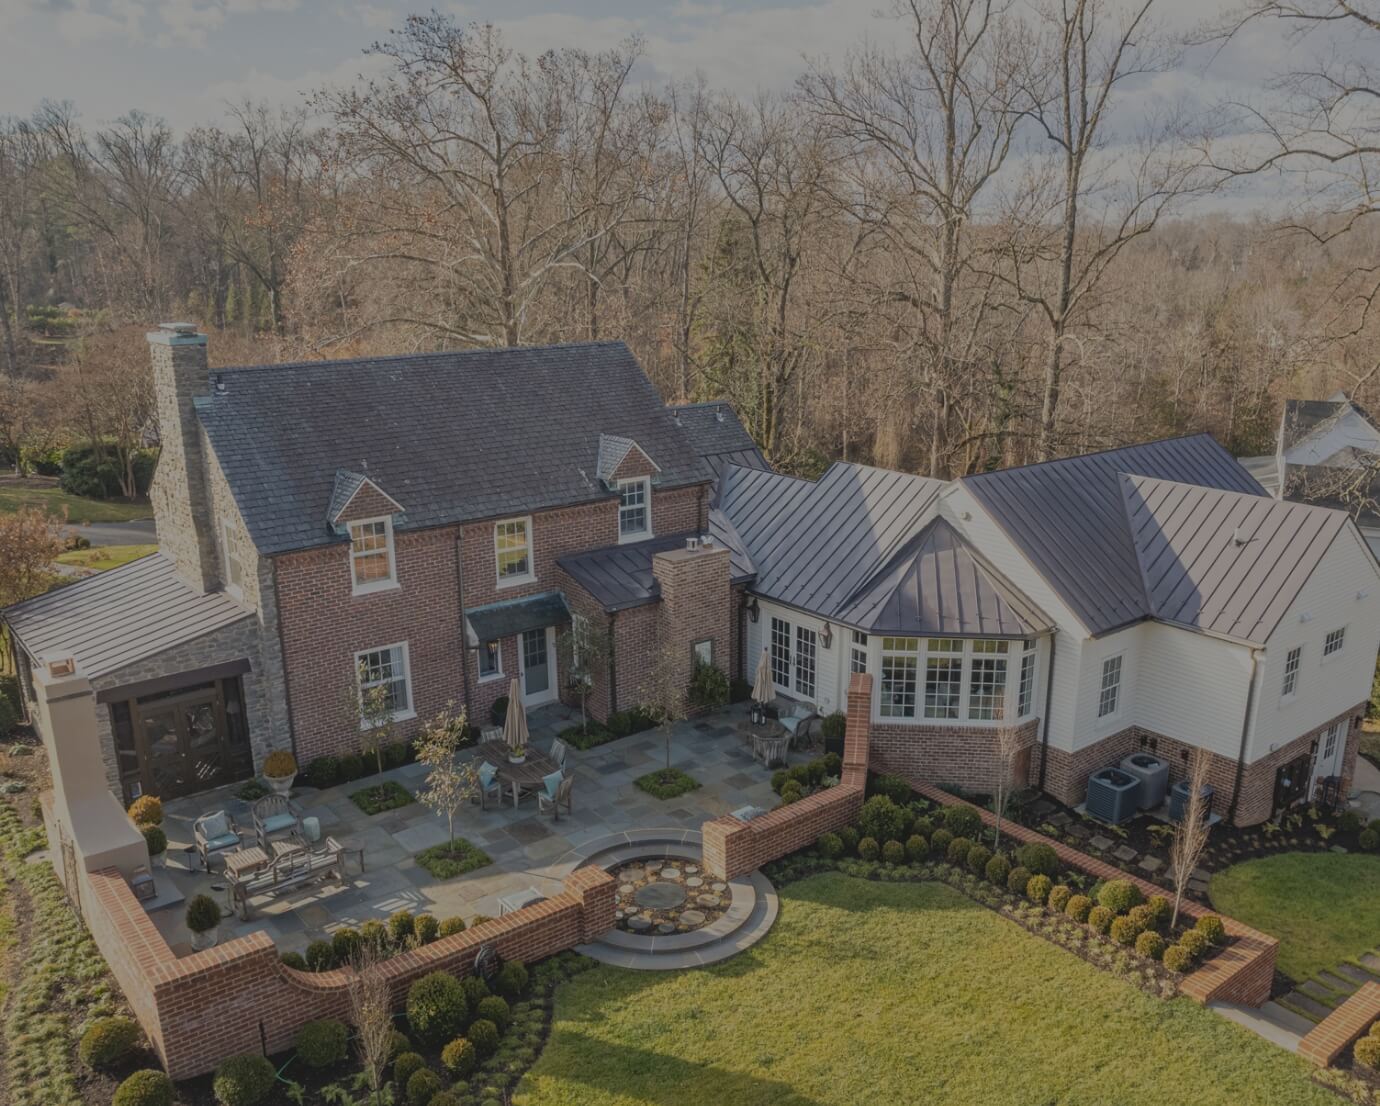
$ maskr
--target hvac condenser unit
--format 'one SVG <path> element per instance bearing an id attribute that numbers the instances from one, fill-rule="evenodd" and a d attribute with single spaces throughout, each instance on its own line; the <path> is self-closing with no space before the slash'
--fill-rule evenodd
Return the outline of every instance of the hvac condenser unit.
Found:
<path id="1" fill-rule="evenodd" d="M 1109 766 L 1093 773 L 1089 778 L 1085 803 L 1087 813 L 1108 823 L 1117 824 L 1129 820 L 1137 813 L 1140 779 L 1114 766 Z"/>
<path id="2" fill-rule="evenodd" d="M 1122 759 L 1119 766 L 1121 770 L 1137 778 L 1140 782 L 1138 797 L 1138 805 L 1141 810 L 1154 810 L 1163 804 L 1168 785 L 1169 771 L 1169 764 L 1150 753 L 1136 752 Z"/>

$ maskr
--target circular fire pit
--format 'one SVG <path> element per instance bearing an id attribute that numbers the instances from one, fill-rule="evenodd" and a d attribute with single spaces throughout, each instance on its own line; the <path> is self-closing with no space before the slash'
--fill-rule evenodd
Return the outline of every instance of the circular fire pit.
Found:
<path id="1" fill-rule="evenodd" d="M 727 883 L 707 878 L 698 864 L 676 857 L 655 857 L 630 861 L 610 870 L 616 882 L 615 915 L 617 928 L 633 934 L 660 936 L 694 931 L 719 920 L 732 904 L 732 893 Z"/>

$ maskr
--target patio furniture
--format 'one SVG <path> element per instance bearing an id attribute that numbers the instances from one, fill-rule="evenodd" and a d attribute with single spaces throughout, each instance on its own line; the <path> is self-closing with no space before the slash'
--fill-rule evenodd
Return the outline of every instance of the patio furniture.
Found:
<path id="1" fill-rule="evenodd" d="M 797 702 L 792 704 L 787 712 L 779 716 L 778 721 L 781 726 L 785 728 L 792 741 L 799 745 L 801 739 L 807 734 L 809 725 L 820 716 L 809 704 Z"/>
<path id="2" fill-rule="evenodd" d="M 754 734 L 752 739 L 753 753 L 754 758 L 760 760 L 766 768 L 770 768 L 779 763 L 784 763 L 787 750 L 791 741 L 791 735 L 787 733 L 772 735 Z"/>
<path id="3" fill-rule="evenodd" d="M 193 824 L 196 851 L 206 871 L 210 871 L 210 858 L 212 854 L 238 849 L 241 843 L 239 830 L 228 812 L 220 810 L 198 817 Z"/>
<path id="4" fill-rule="evenodd" d="M 486 762 L 481 762 L 478 768 L 478 779 L 479 791 L 477 797 L 482 809 L 487 809 L 491 799 L 501 807 L 505 791 L 505 783 L 499 778 L 497 769 L 493 764 Z"/>
<path id="5" fill-rule="evenodd" d="M 481 743 L 475 747 L 476 760 L 492 765 L 495 770 L 497 778 L 511 795 L 515 807 L 519 805 L 522 797 L 534 793 L 542 784 L 544 777 L 560 768 L 549 756 L 530 746 L 523 762 L 519 764 L 509 763 L 509 747 L 503 740 Z"/>
<path id="6" fill-rule="evenodd" d="M 565 766 L 568 749 L 567 745 L 561 738 L 557 737 L 552 740 L 549 751 L 550 758 L 563 770 Z"/>
<path id="7" fill-rule="evenodd" d="M 546 897 L 533 887 L 499 897 L 499 917 L 515 912 L 527 906 L 544 901 Z"/>
<path id="8" fill-rule="evenodd" d="M 305 837 L 308 842 L 314 843 L 320 840 L 321 834 L 320 820 L 316 817 L 304 817 L 302 821 L 303 832 Z"/>
<path id="9" fill-rule="evenodd" d="M 227 852 L 225 856 L 225 875 L 228 883 L 232 888 L 236 882 L 246 880 L 269 866 L 270 858 L 266 851 L 254 846 Z M 228 908 L 233 912 L 235 905 L 232 893 Z"/>
<path id="10" fill-rule="evenodd" d="M 538 792 L 539 814 L 550 810 L 555 821 L 559 821 L 559 811 L 562 806 L 566 807 L 567 813 L 573 814 L 572 796 L 573 784 L 573 777 L 563 777 L 556 786 L 554 794 L 550 794 L 548 789 Z"/>
<path id="11" fill-rule="evenodd" d="M 275 794 L 264 797 L 255 802 L 252 809 L 256 843 L 265 850 L 272 838 L 288 834 L 303 837 L 300 808 L 287 797 Z"/>
<path id="12" fill-rule="evenodd" d="M 481 741 L 485 742 L 494 741 L 498 741 L 502 739 L 503 731 L 501 727 L 495 726 L 486 727 L 481 730 Z"/>
<path id="13" fill-rule="evenodd" d="M 327 879 L 342 881 L 344 877 L 344 849 L 333 837 L 327 837 L 322 848 L 316 850 L 296 849 L 285 852 L 265 866 L 240 875 L 228 876 L 231 901 L 243 921 L 249 921 L 251 899 L 262 897 L 274 897 L 303 886 Z"/>

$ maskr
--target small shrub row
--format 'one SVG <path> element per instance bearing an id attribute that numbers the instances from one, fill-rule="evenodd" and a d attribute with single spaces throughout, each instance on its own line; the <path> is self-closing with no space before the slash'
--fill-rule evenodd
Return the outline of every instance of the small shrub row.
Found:
<path id="1" fill-rule="evenodd" d="M 371 752 L 340 755 L 326 755 L 315 758 L 308 763 L 304 773 L 298 780 L 298 784 L 323 789 L 378 774 L 378 758 Z M 399 741 L 384 745 L 381 751 L 384 771 L 404 766 L 413 759 L 413 750 L 410 742 Z"/>
<path id="2" fill-rule="evenodd" d="M 292 952 L 286 953 L 281 957 L 283 964 L 298 970 L 321 972 L 349 965 L 366 946 L 377 956 L 385 957 L 430 943 L 438 938 L 465 931 L 465 921 L 457 916 L 438 921 L 430 914 L 413 915 L 409 910 L 399 910 L 390 916 L 386 923 L 375 920 L 366 921 L 359 929 L 344 927 L 334 932 L 329 939 L 317 939 L 308 944 L 305 955 Z"/>

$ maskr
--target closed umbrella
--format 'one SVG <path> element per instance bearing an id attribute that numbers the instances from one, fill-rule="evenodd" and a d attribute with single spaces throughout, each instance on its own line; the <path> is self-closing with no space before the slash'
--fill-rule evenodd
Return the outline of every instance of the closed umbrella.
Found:
<path id="1" fill-rule="evenodd" d="M 768 650 L 764 647 L 757 667 L 752 695 L 753 702 L 757 705 L 753 713 L 753 720 L 759 723 L 762 719 L 760 708 L 764 706 L 774 698 L 774 687 Z"/>
<path id="2" fill-rule="evenodd" d="M 525 748 L 529 741 L 528 725 L 520 693 L 519 681 L 515 678 L 511 681 L 508 710 L 505 719 L 503 737 L 510 749 Z"/>

